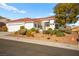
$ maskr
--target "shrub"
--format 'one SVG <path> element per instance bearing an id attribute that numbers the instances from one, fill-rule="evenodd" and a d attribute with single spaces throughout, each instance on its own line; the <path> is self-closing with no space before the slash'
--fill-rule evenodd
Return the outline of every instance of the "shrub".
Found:
<path id="1" fill-rule="evenodd" d="M 58 31 L 56 33 L 57 38 L 58 37 L 60 37 L 65 36 L 64 32 Z"/>
<path id="2" fill-rule="evenodd" d="M 20 26 L 20 29 L 25 29 L 25 27 L 24 26 Z"/>
<path id="3" fill-rule="evenodd" d="M 20 30 L 17 31 L 18 34 L 25 35 L 27 31 L 27 30 L 24 26 L 20 26 Z"/>
<path id="4" fill-rule="evenodd" d="M 37 30 L 34 32 L 39 33 L 39 29 L 35 29 Z"/>
<path id="5" fill-rule="evenodd" d="M 54 29 L 53 32 L 53 34 L 56 34 L 59 30 L 58 29 Z"/>
<path id="6" fill-rule="evenodd" d="M 37 30 L 34 28 L 31 29 L 32 33 L 33 32 Z"/>
<path id="7" fill-rule="evenodd" d="M 20 29 L 18 32 L 19 34 L 24 35 L 26 34 L 27 30 L 28 29 Z"/>
<path id="8" fill-rule="evenodd" d="M 48 30 L 52 31 L 52 29 L 50 27 Z"/>
<path id="9" fill-rule="evenodd" d="M 15 35 L 19 34 L 18 31 L 15 31 L 14 33 Z"/>
<path id="10" fill-rule="evenodd" d="M 51 34 L 52 33 L 52 29 L 50 27 L 47 31 L 48 34 Z"/>
<path id="11" fill-rule="evenodd" d="M 33 36 L 34 36 L 32 31 L 30 30 L 29 29 L 26 33 L 26 34 L 28 37 Z"/>
<path id="12" fill-rule="evenodd" d="M 50 28 L 48 30 L 44 30 L 43 33 L 44 34 L 51 34 L 52 35 L 53 34 L 53 30 Z"/>
<path id="13" fill-rule="evenodd" d="M 47 30 L 43 30 L 43 34 L 49 34 Z"/>
<path id="14" fill-rule="evenodd" d="M 70 34 L 71 34 L 71 30 L 65 30 L 65 33 Z"/>
<path id="15" fill-rule="evenodd" d="M 50 27 L 47 31 L 49 32 L 49 34 L 53 31 Z"/>
<path id="16" fill-rule="evenodd" d="M 65 31 L 65 28 L 63 27 L 59 27 L 59 30 L 63 32 Z"/>
<path id="17" fill-rule="evenodd" d="M 47 29 L 49 30 L 45 30 L 44 29 L 43 34 L 47 34 L 54 35 L 59 36 L 57 37 L 65 36 L 64 32 L 63 32 L 58 29 L 51 30 L 53 29 Z"/>
<path id="18" fill-rule="evenodd" d="M 51 35 L 55 35 L 58 31 L 61 31 L 59 29 L 56 29 L 52 30 L 49 32 Z"/>
<path id="19" fill-rule="evenodd" d="M 7 32 L 8 30 L 9 29 L 5 26 L 2 26 L 2 31 Z"/>

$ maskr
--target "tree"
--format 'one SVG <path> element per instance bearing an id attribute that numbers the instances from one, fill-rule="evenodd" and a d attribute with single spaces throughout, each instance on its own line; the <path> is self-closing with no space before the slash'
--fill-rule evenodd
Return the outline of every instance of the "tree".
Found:
<path id="1" fill-rule="evenodd" d="M 77 21 L 78 20 L 77 17 L 79 13 L 79 4 L 77 3 L 60 3 L 56 5 L 54 9 L 54 13 L 57 15 L 55 15 L 56 21 L 61 27 L 62 24 L 65 28 L 66 24 L 67 23 L 73 23 Z"/>

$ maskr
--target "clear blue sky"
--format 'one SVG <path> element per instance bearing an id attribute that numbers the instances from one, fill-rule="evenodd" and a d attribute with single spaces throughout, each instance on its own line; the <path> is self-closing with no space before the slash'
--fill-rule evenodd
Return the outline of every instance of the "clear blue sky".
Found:
<path id="1" fill-rule="evenodd" d="M 53 8 L 57 5 L 54 3 L 0 3 L 0 16 L 3 16 L 11 19 L 24 18 L 25 17 L 36 18 L 39 17 L 37 18 L 41 17 L 44 17 L 54 15 L 53 10 Z"/>

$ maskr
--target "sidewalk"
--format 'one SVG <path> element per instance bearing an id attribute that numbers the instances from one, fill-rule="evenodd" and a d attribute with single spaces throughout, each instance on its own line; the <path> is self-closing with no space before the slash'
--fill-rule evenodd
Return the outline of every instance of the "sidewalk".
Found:
<path id="1" fill-rule="evenodd" d="M 17 37 L 7 36 L 7 35 L 11 33 L 5 32 L 0 32 L 0 38 L 3 39 L 16 41 L 25 42 L 37 44 L 48 46 L 56 47 L 68 49 L 77 50 L 79 51 L 79 44 L 77 45 L 66 44 L 62 43 L 50 42 L 38 40 L 29 39 Z"/>

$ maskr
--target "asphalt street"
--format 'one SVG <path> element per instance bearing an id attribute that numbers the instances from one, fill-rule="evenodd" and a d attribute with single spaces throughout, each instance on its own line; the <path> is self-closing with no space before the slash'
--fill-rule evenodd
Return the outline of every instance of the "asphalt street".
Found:
<path id="1" fill-rule="evenodd" d="M 46 46 L 41 45 L 37 44 L 30 43 L 22 42 L 12 41 L 10 40 L 0 39 L 0 56 L 79 56 L 79 51 L 67 49 L 54 47 Z"/>

